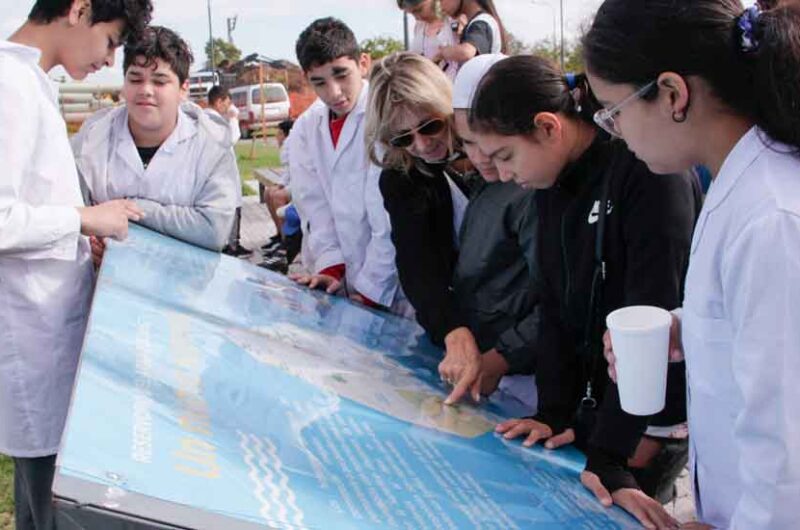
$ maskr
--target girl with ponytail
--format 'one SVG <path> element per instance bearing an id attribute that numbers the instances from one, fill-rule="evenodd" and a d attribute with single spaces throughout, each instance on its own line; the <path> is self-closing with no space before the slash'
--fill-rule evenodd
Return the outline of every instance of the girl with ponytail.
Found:
<path id="1" fill-rule="evenodd" d="M 458 22 L 448 17 L 442 12 L 440 0 L 397 0 L 398 7 L 415 19 L 413 38 L 410 44 L 409 51 L 422 55 L 432 60 L 438 59 L 437 63 L 445 72 L 452 82 L 455 78 L 459 65 L 455 62 L 444 60 L 438 57 L 440 48 L 457 44 L 459 40 L 458 31 Z"/>
<path id="2" fill-rule="evenodd" d="M 605 0 L 583 42 L 591 89 L 606 108 L 595 115 L 596 122 L 613 135 L 619 135 L 656 174 L 679 171 L 696 164 L 706 166 L 714 177 L 695 231 L 683 306 L 675 315 L 673 351 L 685 356 L 689 382 L 692 467 L 700 527 L 770 530 L 797 528 L 797 502 L 800 497 L 800 384 L 800 199 L 800 9 L 795 2 L 760 2 L 775 7 L 763 12 L 756 6 L 745 9 L 738 0 Z M 607 357 L 613 366 L 613 344 L 608 343 Z"/>
<path id="3" fill-rule="evenodd" d="M 692 228 L 700 208 L 700 186 L 690 174 L 656 176 L 624 146 L 595 125 L 592 116 L 599 109 L 583 75 L 565 75 L 549 60 L 532 56 L 513 56 L 493 66 L 480 83 L 470 114 L 470 125 L 482 153 L 494 160 L 500 179 L 536 189 L 538 261 L 542 291 L 536 345 L 526 355 L 505 355 L 510 373 L 519 373 L 534 364 L 540 410 L 533 418 L 508 421 L 497 427 L 506 438 L 526 436 L 525 446 L 542 441 L 549 449 L 573 442 L 587 453 L 586 484 L 602 483 L 615 492 L 616 499 L 645 525 L 666 528 L 674 523 L 658 501 L 667 502 L 672 498 L 674 481 L 687 461 L 685 374 L 682 364 L 670 367 L 666 409 L 651 418 L 630 416 L 621 410 L 617 388 L 608 378 L 602 343 L 605 318 L 611 311 L 629 305 L 652 305 L 671 309 L 681 303 L 683 280 L 689 257 Z"/>
<path id="4" fill-rule="evenodd" d="M 465 17 L 467 22 L 461 34 L 460 44 L 440 48 L 440 58 L 462 64 L 468 61 L 477 55 L 503 53 L 507 52 L 506 33 L 493 0 L 441 0 L 440 4 L 443 12 L 454 19 Z"/>

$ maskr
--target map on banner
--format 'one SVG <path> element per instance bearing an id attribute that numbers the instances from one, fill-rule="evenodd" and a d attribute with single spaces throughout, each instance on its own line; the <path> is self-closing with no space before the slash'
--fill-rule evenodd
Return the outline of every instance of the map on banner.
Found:
<path id="1" fill-rule="evenodd" d="M 445 391 L 436 369 L 443 353 L 428 341 L 416 323 L 294 285 L 286 278 L 235 259 L 203 250 L 135 226 L 126 242 L 109 244 L 98 281 L 54 489 L 57 495 L 104 510 L 183 528 L 312 530 L 367 529 L 638 529 L 633 519 L 618 509 L 603 509 L 578 482 L 584 459 L 576 450 L 524 449 L 518 441 L 506 441 L 494 433 L 494 426 L 504 419 L 532 413 L 512 395 L 501 391 L 479 405 L 444 406 Z"/>

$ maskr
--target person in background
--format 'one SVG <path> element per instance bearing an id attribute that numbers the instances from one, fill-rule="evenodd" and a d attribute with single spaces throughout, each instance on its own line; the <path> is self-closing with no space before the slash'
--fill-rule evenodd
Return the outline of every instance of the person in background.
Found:
<path id="1" fill-rule="evenodd" d="M 440 48 L 458 45 L 460 31 L 459 20 L 448 17 L 441 10 L 441 0 L 397 0 L 398 7 L 415 18 L 414 34 L 409 51 L 422 55 L 432 60 L 437 60 L 439 65 L 445 72 L 452 81 L 458 71 L 459 63 L 442 59 L 440 55 Z"/>
<path id="2" fill-rule="evenodd" d="M 281 183 L 265 191 L 267 206 L 278 230 L 278 235 L 273 237 L 264 247 L 264 261 L 258 265 L 265 268 L 277 271 L 285 274 L 295 258 L 300 252 L 302 245 L 302 223 L 296 208 L 291 202 L 290 174 L 288 166 L 290 143 L 290 133 L 294 124 L 293 120 L 289 119 L 279 123 L 276 138 L 280 151 L 280 156 L 282 164 Z"/>
<path id="3" fill-rule="evenodd" d="M 800 494 L 800 384 L 800 154 L 800 8 L 791 1 L 762 13 L 757 7 L 744 8 L 739 0 L 654 0 L 643 2 L 608 0 L 603 3 L 582 43 L 591 87 L 605 109 L 597 114 L 596 122 L 623 139 L 654 173 L 663 174 L 703 165 L 713 178 L 695 230 L 682 309 L 674 312 L 671 349 L 673 358 L 685 357 L 688 383 L 691 474 L 699 520 L 692 528 L 750 530 L 786 530 L 798 528 L 797 505 Z M 607 356 L 614 375 L 613 343 L 607 338 Z M 594 490 L 608 503 L 608 491 Z"/>
<path id="4" fill-rule="evenodd" d="M 238 119 L 239 111 L 232 103 L 229 91 L 223 87 L 216 85 L 209 90 L 207 101 L 208 105 L 204 111 L 213 119 L 226 123 L 230 131 L 230 141 L 233 148 L 241 137 L 241 132 Z M 223 249 L 223 253 L 237 257 L 249 256 L 252 252 L 241 245 L 241 206 L 242 200 L 240 187 L 240 193 L 232 230 L 229 242 Z"/>
<path id="5" fill-rule="evenodd" d="M 229 90 L 219 85 L 215 85 L 208 91 L 207 101 L 208 105 L 205 110 L 208 114 L 226 122 L 230 130 L 230 140 L 233 147 L 241 138 L 241 132 L 239 122 L 239 110 L 232 102 Z"/>
<path id="6" fill-rule="evenodd" d="M 278 209 L 288 205 L 291 201 L 289 162 L 289 152 L 290 146 L 288 141 L 289 135 L 294 124 L 294 120 L 288 119 L 278 124 L 275 137 L 279 150 L 281 168 L 274 186 L 265 187 L 263 199 L 272 220 L 276 228 L 276 234 L 262 247 L 265 257 L 273 254 L 283 248 L 282 220 L 278 214 Z"/>
<path id="7" fill-rule="evenodd" d="M 55 528 L 52 488 L 57 453 L 64 428 L 91 303 L 94 278 L 88 236 L 126 238 L 129 220 L 142 220 L 142 209 L 130 200 L 111 201 L 98 206 L 85 207 L 65 124 L 59 112 L 57 90 L 47 73 L 61 65 L 73 79 L 82 80 L 89 74 L 114 63 L 115 50 L 129 38 L 135 38 L 152 17 L 151 0 L 112 1 L 108 0 L 36 0 L 25 23 L 0 45 L 0 180 L 0 300 L 4 301 L 0 316 L 0 451 L 14 461 L 14 513 L 16 530 L 50 530 Z"/>
<path id="8" fill-rule="evenodd" d="M 507 52 L 506 33 L 493 0 L 441 0 L 441 8 L 444 13 L 453 18 L 466 17 L 467 21 L 462 33 L 458 44 L 447 46 L 440 48 L 439 55 L 433 58 L 435 62 L 442 60 L 463 64 L 477 55 L 503 53 Z"/>

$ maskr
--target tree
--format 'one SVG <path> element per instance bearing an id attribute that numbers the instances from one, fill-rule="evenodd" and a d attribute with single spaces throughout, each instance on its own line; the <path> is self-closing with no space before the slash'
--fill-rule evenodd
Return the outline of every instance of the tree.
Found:
<path id="1" fill-rule="evenodd" d="M 584 71 L 582 52 L 582 48 L 579 42 L 573 41 L 568 41 L 565 43 L 564 58 L 564 71 L 568 73 L 579 73 Z M 561 53 L 559 44 L 554 45 L 551 39 L 545 39 L 537 42 L 531 47 L 528 53 L 548 58 L 558 64 L 560 64 Z"/>
<path id="2" fill-rule="evenodd" d="M 527 54 L 531 53 L 532 49 L 528 44 L 518 38 L 511 32 L 507 32 L 506 39 L 507 50 L 507 54 L 512 56 L 517 55 Z"/>
<path id="3" fill-rule="evenodd" d="M 214 46 L 214 65 L 219 66 L 223 61 L 227 61 L 229 63 L 235 63 L 241 59 L 242 53 L 236 46 L 220 38 L 216 38 L 213 40 Z M 209 70 L 211 66 L 211 41 L 209 40 L 205 47 L 205 53 L 207 60 Z"/>
<path id="4" fill-rule="evenodd" d="M 369 54 L 373 60 L 378 60 L 390 54 L 404 50 L 404 44 L 399 39 L 387 36 L 379 36 L 362 41 L 361 46 L 362 52 Z"/>

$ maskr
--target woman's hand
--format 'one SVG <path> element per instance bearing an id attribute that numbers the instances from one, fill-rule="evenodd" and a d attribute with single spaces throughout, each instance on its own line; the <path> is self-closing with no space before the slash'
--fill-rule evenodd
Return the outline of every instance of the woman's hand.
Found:
<path id="1" fill-rule="evenodd" d="M 446 406 L 458 403 L 468 392 L 477 403 L 480 399 L 481 373 L 481 354 L 474 336 L 468 328 L 461 327 L 453 330 L 445 337 L 446 354 L 444 359 L 439 365 L 440 376 L 443 381 L 454 386 L 452 391 L 445 401 Z"/>

